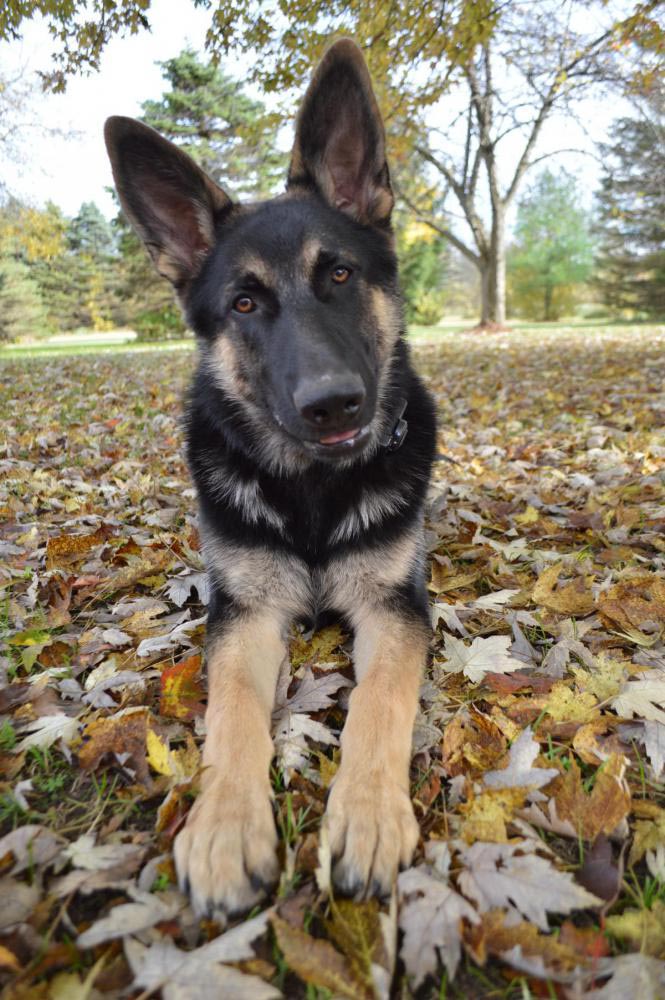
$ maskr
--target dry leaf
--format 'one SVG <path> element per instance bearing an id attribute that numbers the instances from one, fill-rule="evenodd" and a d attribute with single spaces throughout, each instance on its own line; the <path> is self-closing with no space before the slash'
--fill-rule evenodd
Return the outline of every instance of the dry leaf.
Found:
<path id="1" fill-rule="evenodd" d="M 450 981 L 454 979 L 461 955 L 462 921 L 466 920 L 473 925 L 479 922 L 479 916 L 471 905 L 461 896 L 435 875 L 429 866 L 407 869 L 398 876 L 398 889 L 400 900 L 399 925 L 404 937 L 400 954 L 409 976 L 413 977 L 414 988 L 418 988 L 427 975 L 433 975 L 436 971 L 439 960 L 445 965 Z"/>
<path id="2" fill-rule="evenodd" d="M 556 870 L 550 862 L 532 853 L 533 846 L 524 843 L 494 844 L 479 843 L 461 847 L 462 860 L 466 867 L 459 875 L 459 885 L 464 894 L 477 902 L 481 912 L 497 908 L 522 916 L 543 930 L 548 930 L 547 912 L 568 913 L 575 909 L 600 905 L 600 900 L 575 883 L 572 875 Z"/>
<path id="3" fill-rule="evenodd" d="M 446 672 L 455 673 L 463 672 L 473 683 L 480 683 L 487 672 L 498 673 L 512 672 L 524 666 L 522 662 L 510 656 L 508 651 L 513 639 L 508 636 L 494 636 L 487 638 L 476 637 L 469 647 L 463 641 L 447 634 L 444 638 L 444 648 L 445 662 L 437 662 L 436 666 Z"/>
<path id="4" fill-rule="evenodd" d="M 594 602 L 588 581 L 581 577 L 576 577 L 574 581 L 563 586 L 557 586 L 563 567 L 563 563 L 558 563 L 542 572 L 533 588 L 532 597 L 533 602 L 557 613 L 568 615 L 584 616 L 591 613 L 594 608 Z"/>

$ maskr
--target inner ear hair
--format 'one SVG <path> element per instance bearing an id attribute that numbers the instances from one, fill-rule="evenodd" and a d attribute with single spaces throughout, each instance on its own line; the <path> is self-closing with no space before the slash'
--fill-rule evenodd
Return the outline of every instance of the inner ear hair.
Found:
<path id="1" fill-rule="evenodd" d="M 328 50 L 316 70 L 305 96 L 297 119 L 296 132 L 287 186 L 305 186 L 316 189 L 330 204 L 364 223 L 383 224 L 388 222 L 394 201 L 391 188 L 385 150 L 385 132 L 366 63 L 359 47 L 349 39 L 341 39 Z"/>
<path id="2" fill-rule="evenodd" d="M 220 215 L 231 207 L 231 200 L 201 169 L 186 153 L 144 124 L 131 118 L 113 117 L 106 120 L 105 139 L 122 208 L 133 227 L 146 246 L 159 273 L 180 288 L 197 274 L 215 238 L 215 224 Z"/>

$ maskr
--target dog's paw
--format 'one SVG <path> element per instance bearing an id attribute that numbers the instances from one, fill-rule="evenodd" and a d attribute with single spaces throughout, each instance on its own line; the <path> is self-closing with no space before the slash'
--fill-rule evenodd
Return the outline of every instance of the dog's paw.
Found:
<path id="1" fill-rule="evenodd" d="M 390 893 L 399 868 L 409 865 L 419 837 L 419 829 L 408 794 L 402 787 L 385 777 L 364 780 L 360 775 L 346 775 L 341 769 L 332 786 L 325 817 L 332 859 L 332 877 L 335 887 L 343 894 L 359 899 L 373 895 L 386 896 Z"/>
<path id="2" fill-rule="evenodd" d="M 231 788 L 219 779 L 207 786 L 196 801 L 188 817 L 186 825 L 174 842 L 174 858 L 181 890 L 190 895 L 192 907 L 197 914 L 221 918 L 246 911 L 262 899 L 277 880 L 279 872 L 276 854 L 277 839 L 269 792 L 261 788 Z"/>

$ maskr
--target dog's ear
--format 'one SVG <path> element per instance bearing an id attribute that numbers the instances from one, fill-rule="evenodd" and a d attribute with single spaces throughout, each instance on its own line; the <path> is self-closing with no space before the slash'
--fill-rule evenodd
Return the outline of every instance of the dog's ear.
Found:
<path id="1" fill-rule="evenodd" d="M 300 185 L 316 188 L 330 204 L 364 223 L 383 224 L 388 222 L 393 204 L 393 198 L 386 161 L 384 128 L 363 54 L 357 45 L 349 39 L 341 39 L 330 47 L 317 68 L 303 101 L 296 124 L 296 135 L 288 177 L 288 187 Z"/>
<path id="2" fill-rule="evenodd" d="M 188 155 L 147 126 L 131 118 L 113 116 L 106 121 L 104 135 L 116 186 L 123 209 L 133 227 L 146 246 L 159 273 L 168 279 L 181 291 L 197 273 L 215 240 L 215 220 L 232 206 L 230 199 L 195 163 Z"/>

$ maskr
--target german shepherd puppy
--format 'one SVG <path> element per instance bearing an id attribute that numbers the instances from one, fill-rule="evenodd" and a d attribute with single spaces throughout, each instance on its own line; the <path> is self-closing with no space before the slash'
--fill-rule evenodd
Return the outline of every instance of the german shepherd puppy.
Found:
<path id="1" fill-rule="evenodd" d="M 336 612 L 354 629 L 355 686 L 341 742 L 342 756 L 325 812 L 336 887 L 356 897 L 389 892 L 399 866 L 409 864 L 419 834 L 409 795 L 410 749 L 421 675 L 430 636 L 424 575 L 423 508 L 435 443 L 433 403 L 412 368 L 406 346 L 390 215 L 393 204 L 382 123 L 361 50 L 348 39 L 332 45 L 316 70 L 299 113 L 286 193 L 265 202 L 237 205 L 180 150 L 140 122 L 118 116 L 108 120 L 105 135 L 116 184 L 125 213 L 148 248 L 158 271 L 172 282 L 198 342 L 199 360 L 188 407 L 188 459 L 199 496 L 201 535 L 211 583 L 207 648 L 209 688 L 201 791 L 174 846 L 178 876 L 197 913 L 233 913 L 252 908 L 279 876 L 269 770 L 273 750 L 269 726 L 279 667 L 286 654 L 285 632 L 294 620 L 316 621 L 321 612 Z"/>

